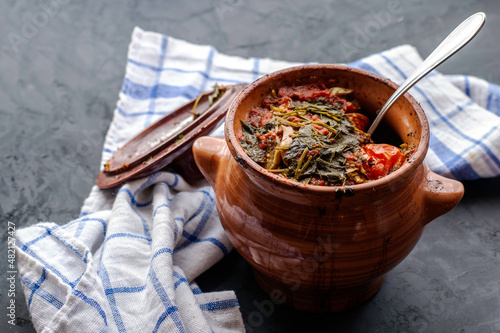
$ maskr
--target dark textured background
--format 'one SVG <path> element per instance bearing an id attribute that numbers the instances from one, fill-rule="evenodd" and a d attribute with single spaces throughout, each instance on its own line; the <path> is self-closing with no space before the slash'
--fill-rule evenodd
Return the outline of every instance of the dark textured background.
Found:
<path id="1" fill-rule="evenodd" d="M 7 221 L 16 222 L 17 229 L 40 221 L 66 222 L 77 217 L 83 201 L 88 194 L 99 168 L 102 143 L 122 84 L 128 44 L 134 26 L 167 34 L 196 43 L 213 44 L 221 52 L 243 56 L 269 57 L 293 61 L 345 62 L 404 43 L 413 44 L 425 57 L 461 21 L 478 10 L 488 14 L 487 25 L 474 41 L 439 69 L 446 74 L 472 74 L 500 84 L 499 56 L 500 52 L 500 2 L 493 0 L 444 0 L 310 1 L 219 0 L 207 1 L 92 1 L 60 0 L 50 15 L 40 14 L 46 1 L 3 0 L 0 4 L 0 212 L 3 226 L 0 253 L 5 253 L 0 282 L 1 308 L 0 331 L 33 332 L 19 282 L 16 291 L 18 326 L 10 327 L 4 314 L 7 303 Z M 307 332 L 320 331 L 357 332 L 481 332 L 500 331 L 500 247 L 499 194 L 500 178 L 465 183 L 466 196 L 456 209 L 428 225 L 417 247 L 397 268 L 390 272 L 382 290 L 369 302 L 345 313 L 317 315 L 296 312 L 284 306 L 259 309 L 269 299 L 255 284 L 248 264 L 234 252 L 201 277 L 199 283 L 204 291 L 234 289 L 239 297 L 242 313 L 248 329 L 255 332 Z M 365 40 L 360 32 L 368 26 L 379 26 Z M 389 10 L 394 4 L 399 11 L 391 14 Z"/>

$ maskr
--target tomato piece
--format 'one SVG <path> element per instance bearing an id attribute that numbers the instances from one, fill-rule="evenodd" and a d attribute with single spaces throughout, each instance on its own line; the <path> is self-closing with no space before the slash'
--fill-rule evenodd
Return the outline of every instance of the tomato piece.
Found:
<path id="1" fill-rule="evenodd" d="M 304 116 L 307 118 L 313 121 L 321 121 L 321 118 L 316 114 L 312 114 L 308 113 Z"/>
<path id="2" fill-rule="evenodd" d="M 261 127 L 268 123 L 272 118 L 273 116 L 272 112 L 268 109 L 263 108 L 259 107 L 254 107 L 249 113 L 247 119 L 248 122 L 255 127 Z"/>
<path id="3" fill-rule="evenodd" d="M 351 103 L 353 102 L 345 101 L 344 106 L 344 112 L 346 113 L 350 113 L 354 112 L 358 110 L 358 108 L 355 104 Z"/>
<path id="4" fill-rule="evenodd" d="M 270 138 L 274 141 L 276 140 L 276 133 L 272 131 L 265 134 L 261 134 L 257 133 L 256 136 L 259 141 L 259 143 L 258 147 L 261 149 L 266 149 Z"/>
<path id="5" fill-rule="evenodd" d="M 405 157 L 398 147 L 387 144 L 367 144 L 362 146 L 363 156 L 365 159 L 363 166 L 369 179 L 378 179 L 387 175 L 395 167 L 400 167 L 405 162 Z"/>
<path id="6" fill-rule="evenodd" d="M 285 87 L 281 87 L 278 92 L 278 97 L 283 98 L 287 97 L 293 99 L 304 101 L 308 101 L 315 100 L 321 98 L 326 98 L 330 97 L 330 90 L 326 88 L 325 84 L 308 84 L 310 85 L 295 86 Z"/>
<path id="7" fill-rule="evenodd" d="M 329 133 L 328 129 L 327 129 L 320 125 L 315 124 L 311 125 L 316 129 L 323 135 L 328 135 Z"/>
<path id="8" fill-rule="evenodd" d="M 275 97 L 271 95 L 268 96 L 263 99 L 262 104 L 262 106 L 264 107 L 268 107 L 271 105 L 275 105 L 273 106 L 280 105 L 288 105 L 288 103 L 292 100 L 288 97 Z"/>
<path id="9" fill-rule="evenodd" d="M 362 114 L 358 113 L 347 113 L 346 115 L 348 119 L 352 122 L 355 127 L 364 132 L 367 127 L 368 127 L 369 121 L 368 117 Z"/>

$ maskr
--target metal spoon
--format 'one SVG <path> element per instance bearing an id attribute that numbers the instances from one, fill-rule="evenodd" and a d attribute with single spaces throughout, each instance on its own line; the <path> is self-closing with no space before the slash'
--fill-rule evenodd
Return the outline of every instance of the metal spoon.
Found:
<path id="1" fill-rule="evenodd" d="M 383 116 L 399 97 L 409 90 L 411 87 L 432 70 L 438 66 L 454 54 L 469 42 L 472 38 L 476 36 L 483 26 L 485 22 L 486 16 L 484 12 L 478 12 L 465 20 L 446 37 L 441 43 L 392 95 L 387 101 L 380 111 L 368 130 L 367 133 L 371 135 L 379 124 Z"/>

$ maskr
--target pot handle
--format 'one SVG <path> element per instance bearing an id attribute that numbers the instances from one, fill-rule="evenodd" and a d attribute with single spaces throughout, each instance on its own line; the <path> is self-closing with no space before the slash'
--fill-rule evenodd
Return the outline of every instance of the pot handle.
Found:
<path id="1" fill-rule="evenodd" d="M 427 166 L 424 166 L 424 170 L 425 176 L 423 184 L 421 186 L 423 198 L 423 215 L 424 223 L 426 224 L 438 217 L 448 212 L 458 204 L 464 195 L 464 189 L 463 184 L 458 181 L 443 177 L 429 170 Z"/>
<path id="2" fill-rule="evenodd" d="M 220 163 L 224 159 L 229 158 L 230 154 L 229 150 L 225 141 L 223 138 L 218 138 L 205 136 L 197 139 L 193 144 L 192 148 L 195 161 L 202 174 L 211 185 L 214 186 L 216 177 Z"/>

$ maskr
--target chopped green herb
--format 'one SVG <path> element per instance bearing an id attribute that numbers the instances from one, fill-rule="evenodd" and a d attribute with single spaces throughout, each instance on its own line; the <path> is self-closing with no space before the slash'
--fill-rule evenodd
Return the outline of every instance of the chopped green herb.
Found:
<path id="1" fill-rule="evenodd" d="M 294 179 L 305 184 L 320 185 L 353 185 L 376 179 L 398 169 L 404 163 L 406 156 L 415 150 L 405 145 L 401 145 L 401 150 L 386 144 L 373 144 L 369 135 L 362 131 L 368 123 L 368 117 L 356 112 L 359 108 L 358 102 L 345 99 L 345 96 L 351 94 L 352 90 L 339 87 L 335 87 L 327 89 L 320 85 L 286 87 L 278 93 L 274 90 L 262 101 L 265 108 L 261 107 L 251 110 L 245 121 L 241 121 L 242 134 L 240 138 L 241 146 L 250 158 L 271 172 L 289 179 Z M 388 154 L 386 159 L 380 156 L 384 154 Z"/>

